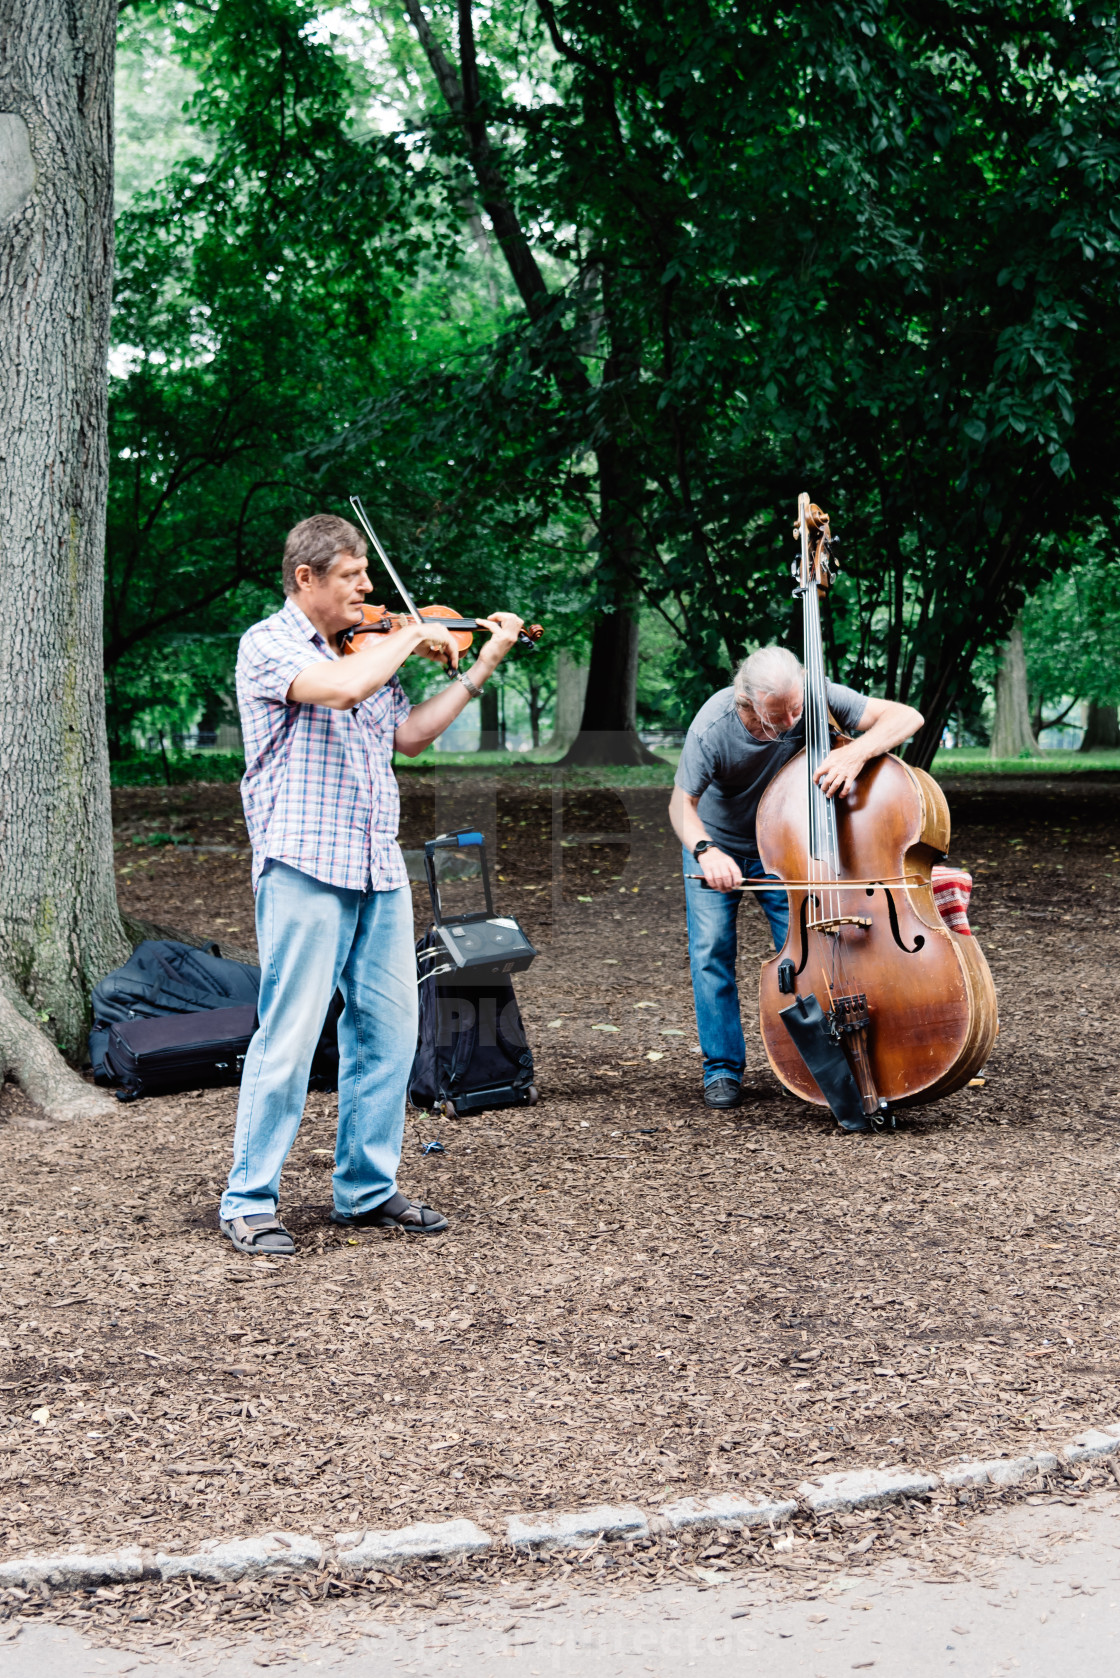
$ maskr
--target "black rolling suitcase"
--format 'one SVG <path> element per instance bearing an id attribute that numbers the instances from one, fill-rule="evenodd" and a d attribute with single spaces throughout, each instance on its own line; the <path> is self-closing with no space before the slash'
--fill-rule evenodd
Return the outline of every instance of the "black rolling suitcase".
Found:
<path id="1" fill-rule="evenodd" d="M 537 953 L 515 918 L 495 916 L 482 834 L 473 829 L 442 835 L 425 845 L 425 870 L 435 923 L 417 944 L 419 1015 L 418 1045 L 409 1083 L 409 1099 L 415 1107 L 442 1111 L 452 1117 L 537 1102 L 533 1062 L 510 977 L 526 969 Z M 437 881 L 437 864 L 443 852 L 477 847 L 486 911 L 444 919 Z"/>
<path id="2" fill-rule="evenodd" d="M 249 1043 L 256 1027 L 256 1008 L 252 1004 L 123 1021 L 112 1024 L 105 1053 L 105 1068 L 111 1080 L 118 1084 L 117 1099 L 125 1102 L 146 1096 L 239 1082 Z"/>

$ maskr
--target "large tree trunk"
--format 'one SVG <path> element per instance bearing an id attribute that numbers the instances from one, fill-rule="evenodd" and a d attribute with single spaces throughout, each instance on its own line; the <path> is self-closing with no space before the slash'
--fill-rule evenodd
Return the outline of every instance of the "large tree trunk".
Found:
<path id="1" fill-rule="evenodd" d="M 637 604 L 630 581 L 639 571 L 622 550 L 633 541 L 626 492 L 641 482 L 640 472 L 629 472 L 624 450 L 610 440 L 597 450 L 601 532 L 606 559 L 615 558 L 618 581 L 613 608 L 602 618 L 595 632 L 582 731 L 563 761 L 574 763 L 646 764 L 659 761 L 639 742 L 634 719 L 637 666 Z M 457 0 L 460 63 L 458 75 L 432 30 L 419 0 L 405 0 L 405 7 L 448 108 L 461 119 L 481 199 L 529 318 L 540 322 L 551 301 L 549 290 L 524 230 L 479 111 L 481 100 L 471 0 Z M 569 339 L 552 372 L 561 388 L 572 394 L 586 394 L 590 383 Z M 563 348 L 564 330 L 557 324 L 552 328 L 553 348 Z"/>
<path id="2" fill-rule="evenodd" d="M 1108 705 L 1091 700 L 1086 703 L 1086 723 L 1085 732 L 1079 750 L 1083 752 L 1120 748 L 1120 721 L 1116 704 Z"/>
<path id="3" fill-rule="evenodd" d="M 615 610 L 601 616 L 594 630 L 582 720 L 579 733 L 561 762 L 576 765 L 638 765 L 659 762 L 638 738 L 636 721 L 636 684 L 639 640 L 636 602 L 621 593 Z"/>
<path id="4" fill-rule="evenodd" d="M 1041 749 L 1032 731 L 1024 646 L 1021 625 L 1017 619 L 1006 644 L 996 680 L 996 712 L 990 750 L 992 758 L 1018 758 L 1024 756 L 1041 756 Z"/>
<path id="5" fill-rule="evenodd" d="M 115 897 L 102 668 L 102 586 L 107 482 L 106 369 L 112 270 L 112 119 L 115 0 L 0 0 L 0 451 L 0 609 L 4 622 L 0 679 L 0 1073 L 13 1076 L 55 1117 L 76 1117 L 106 1109 L 110 1100 L 69 1070 L 85 1048 L 91 985 L 128 954 Z"/>
<path id="6" fill-rule="evenodd" d="M 561 649 L 557 659 L 553 734 L 541 749 L 554 754 L 566 751 L 578 734 L 583 713 L 589 673 L 587 665 L 581 665 L 567 649 Z"/>
<path id="7" fill-rule="evenodd" d="M 491 684 L 483 688 L 482 695 L 479 701 L 480 711 L 480 733 L 478 750 L 483 751 L 498 751 L 502 747 L 498 687 Z"/>
<path id="8" fill-rule="evenodd" d="M 605 440 L 597 450 L 599 498 L 599 535 L 601 559 L 616 578 L 613 603 L 598 620 L 593 635 L 587 687 L 580 732 L 562 761 L 574 765 L 645 765 L 659 761 L 638 738 L 636 716 L 636 695 L 639 643 L 639 597 L 632 579 L 640 575 L 640 537 L 635 525 L 633 510 L 639 503 L 641 477 L 626 447 Z M 605 384 L 621 371 L 622 356 L 612 351 L 603 370 Z"/>

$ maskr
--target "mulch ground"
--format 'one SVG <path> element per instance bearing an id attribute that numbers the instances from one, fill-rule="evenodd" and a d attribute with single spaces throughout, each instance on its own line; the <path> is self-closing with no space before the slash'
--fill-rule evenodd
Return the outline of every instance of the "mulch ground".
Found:
<path id="1" fill-rule="evenodd" d="M 560 789 L 540 777 L 407 780 L 401 841 L 416 846 L 435 831 L 478 823 L 492 838 L 502 908 L 518 915 L 542 953 L 517 988 L 538 1067 L 540 1106 L 450 1122 L 410 1113 L 400 1180 L 453 1218 L 447 1237 L 420 1243 L 395 1234 L 348 1235 L 328 1224 L 334 1097 L 314 1094 L 285 1176 L 282 1211 L 301 1248 L 294 1263 L 242 1259 L 216 1233 L 216 1205 L 228 1162 L 236 1092 L 221 1090 L 127 1104 L 99 1128 L 47 1129 L 11 1085 L 1 1097 L 0 1544 L 3 1553 L 136 1543 L 174 1548 L 276 1528 L 319 1534 L 465 1515 L 487 1526 L 507 1513 L 738 1489 L 786 1496 L 804 1477 L 852 1466 L 1019 1452 L 1120 1415 L 1116 1211 L 1120 1178 L 1116 1054 L 1120 789 L 1106 782 L 975 783 L 953 790 L 954 858 L 976 873 L 972 918 L 1001 992 L 1001 1033 L 983 1086 L 907 1115 L 894 1136 L 851 1139 L 781 1092 L 749 1030 L 746 1103 L 726 1116 L 703 1108 L 686 955 L 678 853 L 665 816 L 667 790 Z M 125 789 L 116 800 L 121 905 L 129 912 L 239 945 L 252 944 L 252 904 L 236 788 Z M 761 914 L 743 910 L 744 1015 L 767 939 Z M 421 1153 L 438 1131 L 445 1154 Z M 837 1559 L 852 1547 L 837 1523 Z"/>

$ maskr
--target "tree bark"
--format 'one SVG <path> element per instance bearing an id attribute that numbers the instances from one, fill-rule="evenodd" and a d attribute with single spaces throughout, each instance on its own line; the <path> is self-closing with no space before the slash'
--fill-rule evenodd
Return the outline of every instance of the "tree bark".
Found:
<path id="1" fill-rule="evenodd" d="M 446 105 L 462 121 L 478 192 L 530 320 L 541 321 L 553 300 L 520 220 L 508 183 L 495 157 L 486 123 L 480 112 L 480 94 L 471 0 L 457 0 L 459 59 L 458 74 L 433 32 L 419 0 L 405 0 L 405 7 Z M 635 715 L 637 664 L 637 616 L 630 579 L 635 571 L 619 575 L 612 606 L 600 618 L 593 641 L 590 692 L 606 697 L 611 717 Z M 577 740 L 564 761 L 583 763 L 652 763 L 658 761 L 640 742 L 633 721 L 615 729 L 586 709 L 581 727 L 595 735 L 586 744 Z M 618 518 L 610 479 L 623 463 L 623 453 L 614 441 L 597 451 L 601 522 L 609 527 Z M 569 336 L 557 325 L 553 338 L 566 352 L 554 372 L 560 387 L 582 395 L 590 384 Z M 613 690 L 610 682 L 625 680 L 631 684 L 626 693 Z"/>
<path id="2" fill-rule="evenodd" d="M 0 0 L 0 436 L 0 608 L 5 626 L 0 666 L 0 1066 L 52 1115 L 69 1118 L 106 1110 L 111 1101 L 68 1068 L 85 1050 L 91 986 L 128 954 L 115 896 L 102 667 L 102 595 L 107 479 L 106 370 L 112 273 L 112 107 L 115 0 Z"/>
<path id="3" fill-rule="evenodd" d="M 636 703 L 639 639 L 639 601 L 635 579 L 640 573 L 639 539 L 632 510 L 639 501 L 639 482 L 629 451 L 612 440 L 603 442 L 597 451 L 599 494 L 599 539 L 601 560 L 614 576 L 613 601 L 598 619 L 593 635 L 588 680 L 580 732 L 562 761 L 574 765 L 644 765 L 658 762 L 637 734 Z M 612 350 L 604 369 L 605 383 L 621 372 L 617 350 Z"/>
<path id="4" fill-rule="evenodd" d="M 1120 748 L 1120 721 L 1116 704 L 1103 704 L 1091 699 L 1086 705 L 1086 723 L 1085 732 L 1079 750 L 1083 752 L 1090 752 L 1096 750 Z"/>
<path id="5" fill-rule="evenodd" d="M 1004 650 L 996 681 L 996 713 L 990 749 L 992 758 L 1018 758 L 1024 756 L 1041 756 L 1041 749 L 1032 731 L 1031 724 L 1025 655 L 1021 624 L 1016 620 Z"/>
<path id="6" fill-rule="evenodd" d="M 556 674 L 556 691 L 553 734 L 544 744 L 543 751 L 558 754 L 569 748 L 579 732 L 588 680 L 588 666 L 580 664 L 567 649 L 561 649 L 557 659 Z"/>
<path id="7" fill-rule="evenodd" d="M 639 637 L 636 603 L 628 602 L 601 616 L 594 630 L 584 707 L 579 732 L 561 762 L 574 765 L 641 765 L 658 761 L 638 738 L 636 719 L 636 685 Z"/>
<path id="8" fill-rule="evenodd" d="M 480 711 L 480 733 L 478 751 L 498 751 L 502 747 L 498 686 L 488 684 L 483 690 L 479 703 Z"/>

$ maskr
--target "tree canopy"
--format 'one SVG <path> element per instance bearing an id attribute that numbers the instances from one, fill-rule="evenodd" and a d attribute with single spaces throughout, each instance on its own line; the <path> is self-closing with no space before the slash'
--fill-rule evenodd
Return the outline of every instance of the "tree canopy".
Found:
<path id="1" fill-rule="evenodd" d="M 836 6 L 539 0 L 529 7 L 407 0 L 406 15 L 345 4 L 322 16 L 301 0 L 226 0 L 216 9 L 134 6 L 122 28 L 163 27 L 168 52 L 199 75 L 188 116 L 198 147 L 182 154 L 121 212 L 106 653 L 121 723 L 149 702 L 156 669 L 222 668 L 203 646 L 257 614 L 275 583 L 279 539 L 296 517 L 365 486 L 406 569 L 465 610 L 503 602 L 545 619 L 558 642 L 592 644 L 587 714 L 632 719 L 638 623 L 654 626 L 683 720 L 752 643 L 796 636 L 784 547 L 798 490 L 808 488 L 830 511 L 847 560 L 826 618 L 834 673 L 922 707 L 928 723 L 911 752 L 928 763 L 949 710 L 965 698 L 978 654 L 1002 641 L 1026 594 L 1085 555 L 1114 511 L 1109 464 L 1117 449 L 1117 10 L 1042 0 L 993 8 L 951 0 L 915 9 L 866 0 Z"/>

